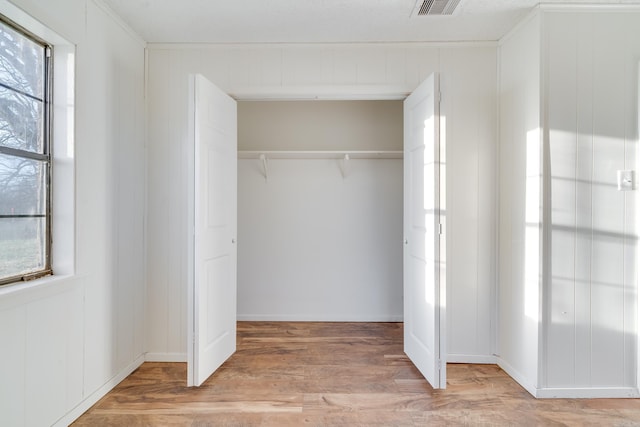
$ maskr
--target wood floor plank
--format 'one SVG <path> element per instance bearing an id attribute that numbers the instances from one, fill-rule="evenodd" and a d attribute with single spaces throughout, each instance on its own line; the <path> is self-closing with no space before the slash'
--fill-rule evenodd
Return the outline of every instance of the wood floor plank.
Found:
<path id="1" fill-rule="evenodd" d="M 308 412 L 351 411 L 372 411 L 377 412 L 384 408 L 384 410 L 389 412 L 408 411 L 419 412 L 432 410 L 434 402 L 430 396 L 417 393 L 324 393 L 320 394 L 305 394 L 304 411 Z"/>
<path id="2" fill-rule="evenodd" d="M 402 323 L 238 322 L 238 351 L 199 388 L 186 388 L 186 363 L 145 363 L 116 387 L 75 422 L 73 426 L 184 426 L 195 427 L 218 426 L 454 426 L 580 426 L 587 425 L 610 426 L 640 426 L 640 399 L 535 399 L 495 365 L 448 364 L 447 390 L 433 390 L 404 354 Z"/>

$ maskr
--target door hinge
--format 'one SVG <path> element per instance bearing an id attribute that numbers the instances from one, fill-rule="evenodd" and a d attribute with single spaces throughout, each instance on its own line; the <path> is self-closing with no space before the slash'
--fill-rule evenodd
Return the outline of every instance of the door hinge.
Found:
<path id="1" fill-rule="evenodd" d="M 443 234 L 443 224 L 439 223 L 438 226 L 438 234 L 441 235 Z"/>
<path id="2" fill-rule="evenodd" d="M 441 370 L 442 366 L 441 359 L 438 359 L 437 363 L 437 367 L 439 371 Z"/>

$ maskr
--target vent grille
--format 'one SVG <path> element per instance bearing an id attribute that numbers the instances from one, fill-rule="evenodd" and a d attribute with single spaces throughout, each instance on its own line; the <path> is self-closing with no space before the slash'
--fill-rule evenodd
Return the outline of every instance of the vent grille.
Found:
<path id="1" fill-rule="evenodd" d="M 446 15 L 452 15 L 455 10 L 459 4 L 461 0 L 418 0 L 418 4 L 420 4 L 417 14 L 419 16 Z"/>

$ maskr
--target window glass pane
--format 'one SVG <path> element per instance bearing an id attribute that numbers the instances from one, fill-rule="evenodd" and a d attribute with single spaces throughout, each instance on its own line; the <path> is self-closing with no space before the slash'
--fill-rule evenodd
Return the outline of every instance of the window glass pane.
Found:
<path id="1" fill-rule="evenodd" d="M 47 121 L 48 95 L 46 88 L 46 78 L 50 65 L 45 57 L 45 47 L 28 35 L 0 21 L 0 148 L 12 148 L 0 156 L 0 282 L 5 283 L 6 279 L 49 270 L 50 265 L 49 242 L 50 205 L 49 196 L 50 164 L 41 157 L 29 153 L 49 154 Z M 28 157 L 40 157 L 37 161 Z"/>
<path id="2" fill-rule="evenodd" d="M 0 86 L 0 145 L 32 152 L 40 153 L 44 153 L 43 122 L 43 103 L 6 88 Z"/>
<path id="3" fill-rule="evenodd" d="M 46 188 L 47 167 L 46 163 L 40 161 L 5 155 L 0 154 L 0 216 L 17 215 L 46 215 L 46 199 L 47 193 Z"/>
<path id="4" fill-rule="evenodd" d="M 42 46 L 27 38 L 4 24 L 0 24 L 0 82 L 17 90 L 42 99 L 44 91 L 44 50 Z"/>
<path id="5" fill-rule="evenodd" d="M 11 277 L 26 274 L 44 269 L 46 257 L 46 220 L 43 218 L 0 218 L 0 261 L 0 277 Z"/>

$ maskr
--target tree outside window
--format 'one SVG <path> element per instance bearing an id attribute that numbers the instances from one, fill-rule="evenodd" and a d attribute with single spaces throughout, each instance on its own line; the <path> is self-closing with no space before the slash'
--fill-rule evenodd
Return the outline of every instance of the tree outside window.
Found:
<path id="1" fill-rule="evenodd" d="M 50 273 L 50 194 L 49 111 L 49 86 L 48 77 L 50 50 L 44 43 L 6 22 L 0 22 L 0 284 L 24 280 Z"/>

